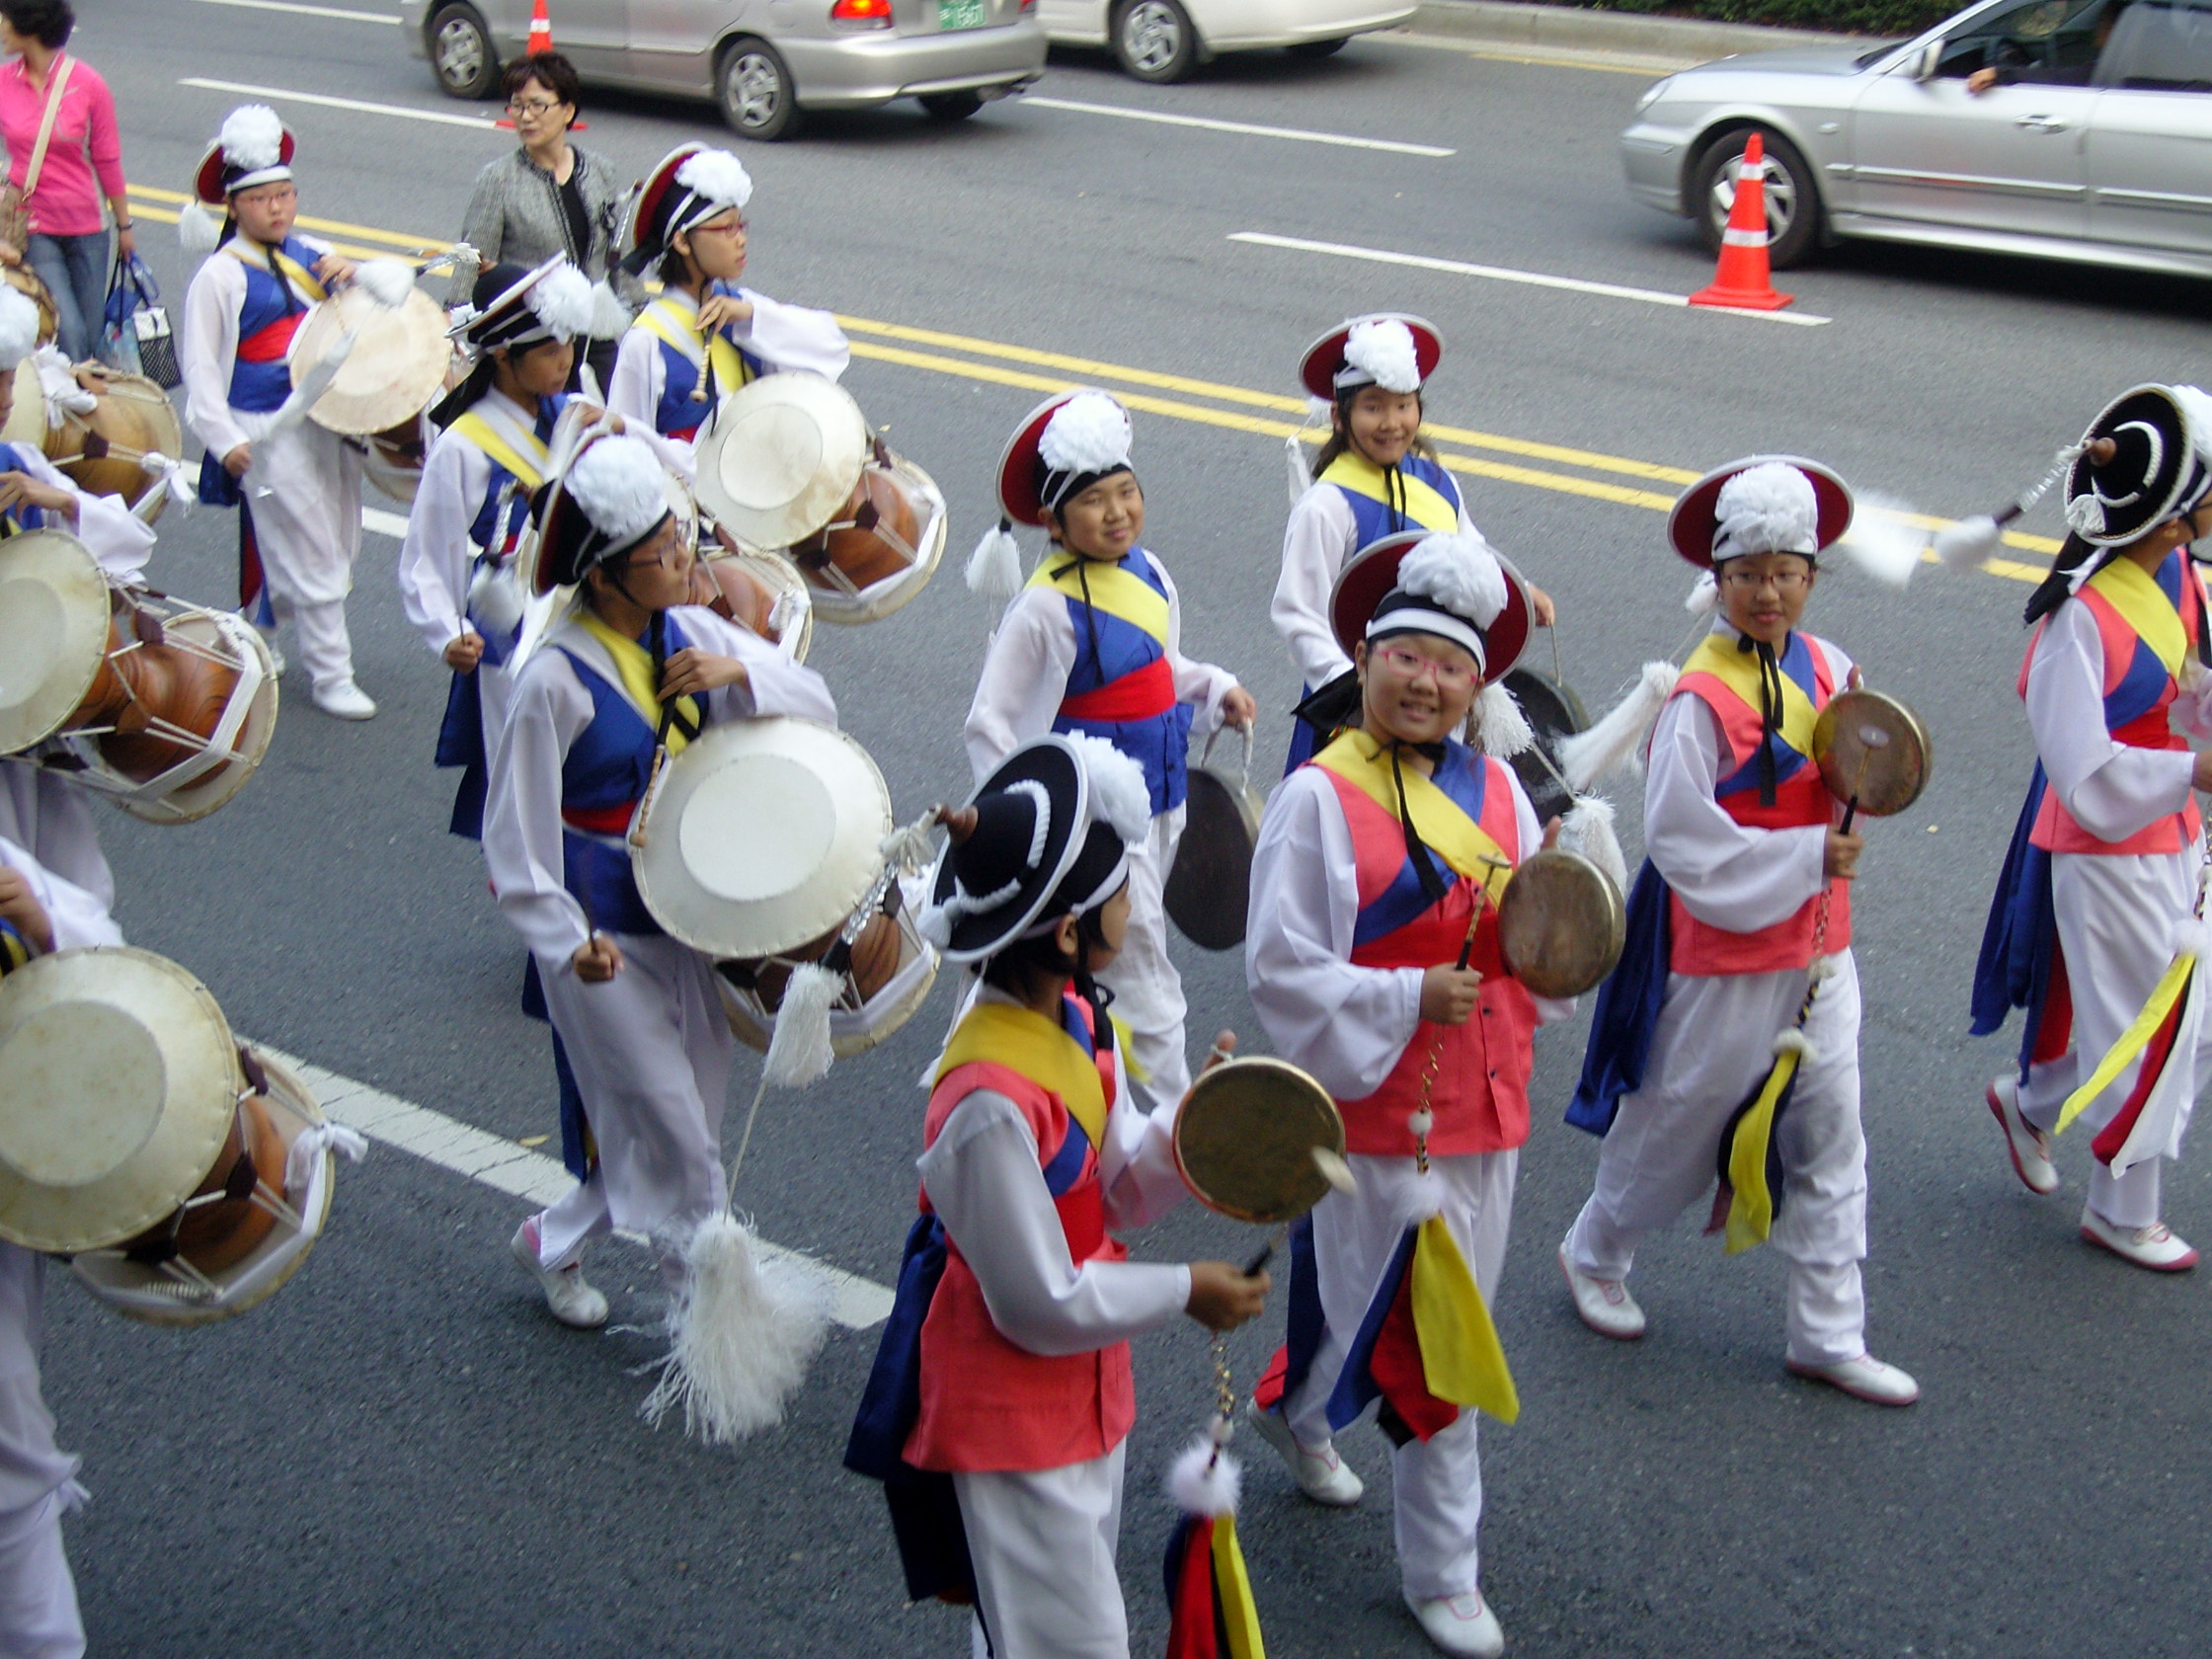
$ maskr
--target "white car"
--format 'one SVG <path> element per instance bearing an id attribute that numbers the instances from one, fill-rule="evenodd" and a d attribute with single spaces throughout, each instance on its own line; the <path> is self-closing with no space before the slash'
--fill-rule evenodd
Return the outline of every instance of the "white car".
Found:
<path id="1" fill-rule="evenodd" d="M 1287 47 L 1293 54 L 1318 58 L 1336 52 L 1356 35 L 1400 26 L 1413 18 L 1416 6 L 1380 0 L 1037 0 L 1036 14 L 1049 40 L 1055 44 L 1110 46 L 1124 71 L 1154 84 L 1183 80 L 1201 63 L 1226 52 Z"/>

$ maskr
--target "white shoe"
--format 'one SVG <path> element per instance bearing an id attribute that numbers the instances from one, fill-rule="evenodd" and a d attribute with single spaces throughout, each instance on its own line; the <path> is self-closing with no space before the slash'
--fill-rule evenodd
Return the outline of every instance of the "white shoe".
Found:
<path id="1" fill-rule="evenodd" d="M 375 716 L 378 706 L 350 679 L 331 687 L 315 689 L 312 699 L 316 707 L 334 718 L 351 721 L 365 721 Z"/>
<path id="2" fill-rule="evenodd" d="M 1302 1492 L 1310 1500 L 1329 1507 L 1349 1507 L 1357 1504 L 1364 1493 L 1364 1482 L 1340 1459 L 1332 1442 L 1323 1442 L 1317 1450 L 1298 1441 L 1285 1418 L 1279 1411 L 1264 1411 L 1247 1401 L 1246 1418 L 1257 1434 L 1278 1452 Z"/>
<path id="3" fill-rule="evenodd" d="M 2016 1078 L 2009 1073 L 1994 1078 L 1986 1092 L 1985 1099 L 2005 1134 L 2012 1162 L 2021 1182 L 2036 1195 L 2049 1195 L 2060 1186 L 2060 1177 L 2049 1155 L 2049 1139 L 2025 1119 L 2018 1106 Z"/>
<path id="4" fill-rule="evenodd" d="M 603 1325 L 609 1315 L 608 1304 L 603 1295 L 585 1281 L 578 1262 L 556 1271 L 545 1271 L 539 1264 L 539 1236 L 536 1217 L 530 1217 L 522 1223 L 510 1243 L 516 1260 L 540 1287 L 550 1311 L 558 1321 L 573 1328 L 590 1329 Z"/>
<path id="5" fill-rule="evenodd" d="M 2199 1253 L 2161 1222 L 2139 1228 L 2123 1228 L 2085 1207 L 2080 1224 L 2083 1240 L 2096 1245 L 2137 1266 L 2157 1272 L 2181 1272 L 2195 1267 Z"/>
<path id="6" fill-rule="evenodd" d="M 1903 1406 L 1915 1403 L 1921 1390 L 1912 1376 L 1865 1353 L 1853 1360 L 1819 1366 L 1786 1360 L 1786 1370 L 1800 1378 L 1825 1382 L 1856 1398 L 1883 1406 Z"/>
<path id="7" fill-rule="evenodd" d="M 1507 1643 L 1499 1621 L 1478 1592 L 1426 1600 L 1417 1600 L 1409 1593 L 1404 1593 L 1404 1601 L 1433 1644 L 1442 1652 L 1465 1659 L 1500 1659 Z"/>
<path id="8" fill-rule="evenodd" d="M 1595 1278 L 1581 1273 L 1573 1264 L 1564 1241 L 1557 1254 L 1578 1313 L 1588 1327 L 1606 1337 L 1623 1341 L 1639 1339 L 1646 1331 L 1646 1317 L 1622 1282 Z"/>

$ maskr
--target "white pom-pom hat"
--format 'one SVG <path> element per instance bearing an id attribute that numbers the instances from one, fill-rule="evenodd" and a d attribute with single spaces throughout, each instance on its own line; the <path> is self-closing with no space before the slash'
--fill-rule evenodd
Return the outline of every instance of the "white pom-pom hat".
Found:
<path id="1" fill-rule="evenodd" d="M 487 269 L 477 279 L 476 293 L 483 296 L 475 313 L 450 331 L 478 352 L 498 347 L 524 347 L 550 340 L 570 342 L 592 333 L 596 315 L 594 291 L 589 279 L 563 256 L 557 255 L 532 270 L 507 263 Z"/>
<path id="2" fill-rule="evenodd" d="M 1108 393 L 1086 388 L 1049 398 L 1026 415 L 1001 453 L 997 474 L 999 503 L 1007 518 L 1035 526 L 1044 525 L 1046 508 L 1056 508 L 1100 478 L 1132 468 L 1132 429 L 1127 410 Z"/>
<path id="3" fill-rule="evenodd" d="M 1301 356 L 1300 381 L 1309 395 L 1329 403 L 1366 385 L 1377 384 L 1395 392 L 1418 392 L 1435 370 L 1445 348 L 1440 331 L 1424 319 L 1405 313 L 1378 313 L 1352 318 L 1320 337 Z"/>
<path id="4" fill-rule="evenodd" d="M 579 582 L 592 569 L 623 555 L 653 534 L 673 511 L 669 496 L 669 476 L 657 452 L 643 439 L 629 434 L 602 434 L 590 438 L 569 461 L 547 496 L 533 584 L 538 592 Z"/>
<path id="5" fill-rule="evenodd" d="M 621 240 L 624 266 L 636 275 L 661 258 L 676 234 L 688 231 L 728 211 L 742 209 L 750 202 L 753 184 L 742 163 L 734 154 L 695 143 L 678 146 L 660 161 L 637 188 Z"/>
<path id="6" fill-rule="evenodd" d="M 258 186 L 292 179 L 291 166 L 295 151 L 295 137 L 269 106 L 254 104 L 235 108 L 225 119 L 216 138 L 203 155 L 195 175 L 195 197 L 209 209 L 225 208 L 232 194 Z"/>
<path id="7" fill-rule="evenodd" d="M 1845 535 L 1856 512 L 1852 491 L 1840 476 L 1818 462 L 1792 455 L 1758 455 L 1741 458 L 1711 472 L 1685 490 L 1670 512 L 1667 527 L 1669 542 L 1685 561 L 1709 570 L 1717 560 L 1757 552 L 1800 552 L 1812 557 Z M 1800 475 L 1801 483 L 1784 477 L 1785 471 Z M 1738 485 L 1740 475 L 1757 474 Z"/>
<path id="8" fill-rule="evenodd" d="M 1420 632 L 1451 640 L 1477 657 L 1484 685 L 1499 680 L 1517 664 L 1528 644 L 1533 614 L 1525 586 L 1478 536 L 1415 530 L 1378 539 L 1347 562 L 1331 592 L 1330 613 L 1337 640 L 1348 656 L 1357 644 L 1395 633 Z"/>
<path id="9" fill-rule="evenodd" d="M 12 287 L 0 285 L 0 373 L 12 373 L 38 347 L 40 318 L 37 305 L 29 296 Z"/>

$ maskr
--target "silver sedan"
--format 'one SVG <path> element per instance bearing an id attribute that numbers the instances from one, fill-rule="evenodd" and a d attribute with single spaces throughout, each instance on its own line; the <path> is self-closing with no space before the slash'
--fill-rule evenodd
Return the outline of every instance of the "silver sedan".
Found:
<path id="1" fill-rule="evenodd" d="M 1915 40 L 1870 47 L 1761 52 L 1722 60 L 1661 79 L 1641 96 L 1619 144 L 1632 196 L 1649 204 L 1695 219 L 1714 247 L 1734 197 L 1736 165 L 1753 130 L 1765 133 L 1767 212 L 1774 264 L 1785 267 L 1824 242 L 1865 238 L 2039 256 L 2172 274 L 2212 276 L 2212 0 L 1985 0 Z"/>
<path id="2" fill-rule="evenodd" d="M 1036 0 L 560 0 L 555 43 L 589 85 L 714 100 L 731 127 L 747 136 L 770 140 L 792 135 L 803 110 L 867 108 L 911 95 L 938 119 L 964 119 L 986 102 L 1024 90 L 1044 73 L 1047 41 L 1035 19 Z M 497 89 L 501 64 L 524 53 L 531 12 L 531 0 L 404 0 L 402 30 L 413 55 L 429 59 L 441 88 L 454 97 L 481 98 Z"/>

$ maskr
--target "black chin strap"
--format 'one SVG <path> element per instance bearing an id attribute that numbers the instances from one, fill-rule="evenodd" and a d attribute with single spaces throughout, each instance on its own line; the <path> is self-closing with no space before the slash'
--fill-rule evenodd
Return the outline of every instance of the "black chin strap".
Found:
<path id="1" fill-rule="evenodd" d="M 680 698 L 663 698 L 656 744 L 665 745 L 672 729 L 680 734 L 686 743 L 697 739 L 702 728 L 700 722 L 682 714 Z M 667 656 L 667 613 L 663 609 L 651 612 L 648 637 L 654 683 L 657 695 L 665 683 Z M 621 585 L 618 578 L 615 584 L 619 590 Z"/>
<path id="2" fill-rule="evenodd" d="M 1086 635 L 1095 671 L 1102 684 L 1106 679 L 1098 634 L 1094 604 L 1087 581 L 1087 565 L 1092 561 L 1077 553 L 1068 563 L 1052 573 L 1052 580 L 1058 581 L 1071 571 L 1076 575 L 1083 600 Z"/>
<path id="3" fill-rule="evenodd" d="M 1774 744 L 1778 735 L 1782 714 L 1782 678 L 1774 647 L 1747 634 L 1739 637 L 1737 648 L 1740 653 L 1756 653 L 1760 684 L 1761 741 L 1758 755 L 1760 804 L 1769 808 L 1776 804 L 1778 781 Z"/>
<path id="4" fill-rule="evenodd" d="M 1402 769 L 1402 754 L 1407 749 L 1439 765 L 1447 753 L 1444 743 L 1416 744 L 1394 741 L 1389 744 L 1392 775 L 1397 799 L 1397 810 L 1403 832 L 1408 857 L 1414 868 L 1418 882 L 1431 904 L 1441 903 L 1449 891 L 1449 885 L 1437 868 L 1434 856 L 1418 830 L 1409 807 Z"/>

